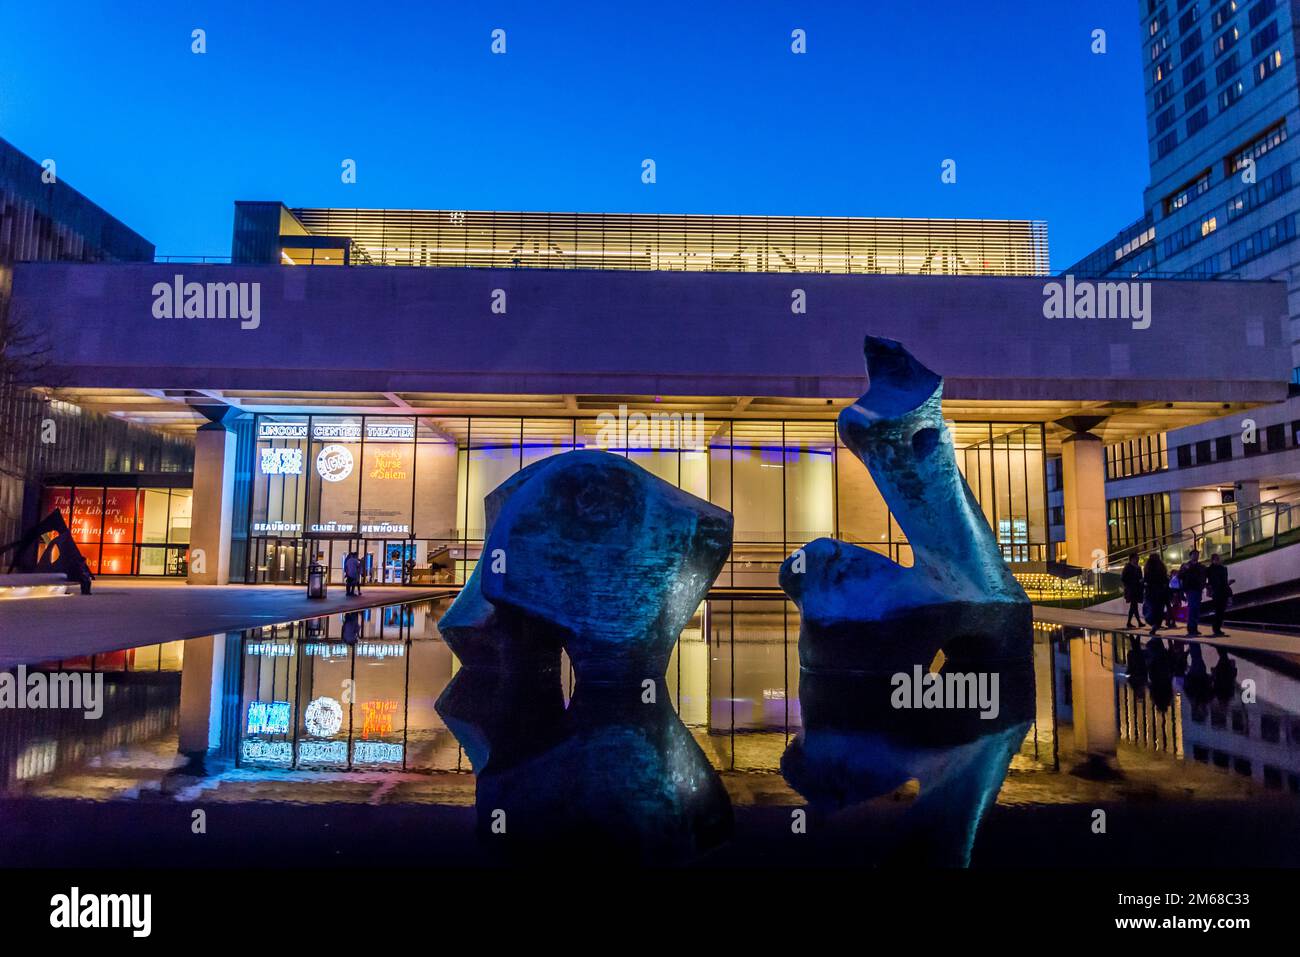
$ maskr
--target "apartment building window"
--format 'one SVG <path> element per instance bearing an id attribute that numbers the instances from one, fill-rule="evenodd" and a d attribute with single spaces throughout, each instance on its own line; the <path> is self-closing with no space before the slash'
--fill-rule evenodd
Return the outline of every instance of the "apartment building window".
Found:
<path id="1" fill-rule="evenodd" d="M 1186 184 L 1163 200 L 1164 213 L 1167 215 L 1187 205 L 1191 200 L 1204 193 L 1209 189 L 1210 172 L 1207 168 L 1196 179 Z M 1203 87 L 1203 83 L 1197 84 Z"/>
<path id="2" fill-rule="evenodd" d="M 1276 0 L 1260 0 L 1252 6 L 1249 13 L 1249 25 L 1252 30 L 1256 27 L 1270 14 L 1275 10 L 1277 5 Z"/>
<path id="3" fill-rule="evenodd" d="M 1228 2 L 1222 4 L 1216 9 L 1212 15 L 1212 29 L 1217 30 L 1224 26 L 1235 13 L 1237 9 L 1237 5 L 1236 0 L 1228 0 Z"/>
<path id="4" fill-rule="evenodd" d="M 1264 179 L 1235 195 L 1228 200 L 1225 208 L 1227 219 L 1231 221 L 1245 213 L 1261 206 L 1290 189 L 1293 185 L 1291 167 L 1286 165 Z"/>
<path id="5" fill-rule="evenodd" d="M 1214 42 L 1214 49 L 1216 57 L 1220 56 L 1233 48 L 1240 38 L 1240 33 L 1236 27 L 1232 27 L 1216 38 Z"/>
<path id="6" fill-rule="evenodd" d="M 1204 60 L 1202 54 L 1198 54 L 1191 60 L 1186 62 L 1182 71 L 1182 80 L 1184 88 L 1188 86 L 1204 71 Z"/>
<path id="7" fill-rule="evenodd" d="M 1160 471 L 1168 468 L 1167 440 L 1165 432 L 1154 435 L 1144 436 L 1111 444 L 1105 448 L 1107 479 L 1116 479 Z"/>
<path id="8" fill-rule="evenodd" d="M 1174 86 L 1172 82 L 1166 82 L 1164 85 L 1156 89 L 1154 96 L 1154 108 L 1159 109 L 1172 99 L 1174 91 Z"/>
<path id="9" fill-rule="evenodd" d="M 1257 84 L 1262 82 L 1278 70 L 1282 64 L 1282 55 L 1280 50 L 1276 50 L 1266 58 L 1258 63 L 1255 68 L 1256 82 Z"/>
<path id="10" fill-rule="evenodd" d="M 1217 227 L 1217 218 L 1213 215 L 1204 219 L 1201 224 L 1201 234 L 1202 238 L 1216 231 Z"/>
<path id="11" fill-rule="evenodd" d="M 1253 36 L 1251 40 L 1251 46 L 1252 54 L 1256 56 L 1267 50 L 1275 44 L 1279 37 L 1278 23 L 1275 19 Z"/>
<path id="12" fill-rule="evenodd" d="M 1168 35 L 1160 35 L 1153 43 L 1150 48 L 1150 57 L 1153 62 L 1157 61 L 1168 49 Z"/>
<path id="13" fill-rule="evenodd" d="M 1110 551 L 1128 548 L 1146 548 L 1154 545 L 1169 535 L 1171 526 L 1169 497 L 1167 493 L 1112 499 L 1107 502 L 1108 522 L 1108 542 Z"/>
<path id="14" fill-rule="evenodd" d="M 1242 81 L 1236 80 L 1220 91 L 1218 98 L 1220 111 L 1225 111 L 1239 100 L 1244 91 L 1244 85 Z"/>
<path id="15" fill-rule="evenodd" d="M 1158 33 L 1164 24 L 1164 11 L 1159 9 L 1158 13 L 1154 11 L 1154 5 L 1149 5 L 1149 12 L 1154 12 L 1154 15 L 1148 26 L 1149 35 L 1153 37 Z"/>
<path id="16" fill-rule="evenodd" d="M 1180 34 L 1184 34 L 1195 25 L 1199 17 L 1199 4 L 1195 4 L 1188 10 L 1180 16 L 1178 23 Z M 1186 4 L 1179 4 L 1181 9 Z"/>
<path id="17" fill-rule="evenodd" d="M 1206 85 L 1204 79 L 1196 83 L 1192 88 L 1186 91 L 1184 98 L 1184 106 L 1185 110 L 1189 110 L 1198 103 L 1206 98 Z"/>
<path id="18" fill-rule="evenodd" d="M 1157 83 L 1161 82 L 1169 76 L 1172 68 L 1172 61 L 1167 58 L 1155 67 L 1153 71 L 1153 83 Z"/>
<path id="19" fill-rule="evenodd" d="M 1157 144 L 1157 152 L 1158 158 L 1162 158 L 1175 150 L 1178 143 L 1177 132 L 1173 131 L 1160 139 Z"/>
<path id="20" fill-rule="evenodd" d="M 1267 227 L 1233 244 L 1229 251 L 1232 269 L 1293 240 L 1296 235 L 1296 214 L 1290 214 Z"/>
<path id="21" fill-rule="evenodd" d="M 1202 41 L 1201 29 L 1198 27 L 1180 41 L 1180 59 L 1184 60 L 1199 47 Z"/>
<path id="22" fill-rule="evenodd" d="M 1207 125 L 1208 121 L 1208 107 L 1203 106 L 1188 118 L 1186 124 L 1186 132 L 1188 137 L 1192 136 Z M 1202 235 L 1206 234 L 1203 228 Z"/>
<path id="23" fill-rule="evenodd" d="M 1156 116 L 1156 127 L 1157 133 L 1162 133 L 1173 125 L 1175 112 L 1173 107 L 1171 107 Z"/>
<path id="24" fill-rule="evenodd" d="M 1219 264 L 1220 258 L 1218 253 L 1215 253 L 1185 271 L 1186 278 L 1201 279 L 1214 278 L 1220 271 Z"/>
<path id="25" fill-rule="evenodd" d="M 1222 84 L 1232 77 L 1237 70 L 1239 65 L 1237 52 L 1233 52 L 1232 54 L 1220 63 L 1216 65 L 1215 72 L 1216 84 Z"/>
<path id="26" fill-rule="evenodd" d="M 1284 119 L 1268 129 L 1235 153 L 1225 158 L 1225 175 L 1232 176 L 1245 166 L 1248 159 L 1257 159 L 1287 140 L 1287 131 Z"/>

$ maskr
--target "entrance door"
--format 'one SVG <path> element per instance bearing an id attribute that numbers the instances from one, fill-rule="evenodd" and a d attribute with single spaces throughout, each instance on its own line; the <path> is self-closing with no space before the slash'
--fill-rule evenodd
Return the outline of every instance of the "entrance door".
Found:
<path id="1" fill-rule="evenodd" d="M 252 540 L 253 549 L 252 581 L 258 583 L 300 584 L 305 581 L 307 548 L 298 539 L 256 538 Z"/>

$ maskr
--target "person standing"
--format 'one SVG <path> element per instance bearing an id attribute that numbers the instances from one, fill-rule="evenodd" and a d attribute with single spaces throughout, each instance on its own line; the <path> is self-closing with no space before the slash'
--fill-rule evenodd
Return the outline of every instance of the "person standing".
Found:
<path id="1" fill-rule="evenodd" d="M 1128 614 L 1125 628 L 1129 629 L 1142 626 L 1142 613 L 1141 608 L 1144 595 L 1144 587 L 1143 576 L 1137 553 L 1135 552 L 1130 555 L 1121 575 L 1125 600 L 1128 604 Z"/>
<path id="2" fill-rule="evenodd" d="M 347 596 L 351 597 L 355 594 L 359 594 L 359 585 L 360 563 L 355 552 L 349 552 L 345 557 L 343 564 L 343 570 Z"/>
<path id="3" fill-rule="evenodd" d="M 1212 635 L 1217 636 L 1224 636 L 1222 628 L 1227 607 L 1232 594 L 1231 585 L 1235 580 L 1229 579 L 1227 568 L 1222 562 L 1221 555 L 1216 552 L 1211 556 L 1210 563 L 1206 573 L 1207 587 L 1210 593 L 1214 617 Z"/>
<path id="4" fill-rule="evenodd" d="M 1189 560 L 1180 571 L 1181 588 L 1187 604 L 1187 622 L 1186 633 L 1191 636 L 1200 634 L 1198 627 L 1200 609 L 1206 585 L 1206 568 L 1199 561 L 1199 552 L 1194 548 L 1189 554 Z"/>
<path id="5" fill-rule="evenodd" d="M 1157 634 L 1165 613 L 1165 604 L 1168 596 L 1169 582 L 1167 570 L 1158 553 L 1153 553 L 1146 562 L 1144 573 L 1144 584 L 1147 619 L 1151 626 L 1150 634 Z"/>

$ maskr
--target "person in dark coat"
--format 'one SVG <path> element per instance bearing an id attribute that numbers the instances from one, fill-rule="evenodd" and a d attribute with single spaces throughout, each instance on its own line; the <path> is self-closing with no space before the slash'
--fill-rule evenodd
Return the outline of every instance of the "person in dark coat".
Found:
<path id="1" fill-rule="evenodd" d="M 1181 587 L 1187 603 L 1187 621 L 1186 634 L 1191 635 L 1199 635 L 1199 614 L 1206 583 L 1206 568 L 1199 561 L 1199 552 L 1194 549 L 1189 553 L 1189 560 L 1180 571 Z"/>
<path id="2" fill-rule="evenodd" d="M 1224 636 L 1222 628 L 1227 607 L 1232 594 L 1231 585 L 1235 580 L 1229 579 L 1227 569 L 1223 562 L 1220 554 L 1216 552 L 1211 557 L 1206 576 L 1206 584 L 1210 594 L 1214 618 L 1212 635 L 1217 636 Z"/>
<path id="3" fill-rule="evenodd" d="M 1136 551 L 1130 555 L 1128 561 L 1124 567 L 1121 576 L 1124 592 L 1124 598 L 1128 606 L 1128 614 L 1125 628 L 1129 629 L 1141 626 L 1143 618 L 1141 608 L 1144 596 L 1144 587 L 1143 574 Z"/>
<path id="4" fill-rule="evenodd" d="M 1146 562 L 1144 573 L 1145 600 L 1148 611 L 1147 619 L 1151 626 L 1151 635 L 1157 634 L 1164 615 L 1168 596 L 1169 582 L 1167 570 L 1158 553 L 1153 553 Z"/>
<path id="5" fill-rule="evenodd" d="M 360 578 L 361 568 L 360 561 L 355 552 L 349 552 L 346 556 L 343 563 L 343 570 L 346 588 L 347 596 L 359 595 Z"/>

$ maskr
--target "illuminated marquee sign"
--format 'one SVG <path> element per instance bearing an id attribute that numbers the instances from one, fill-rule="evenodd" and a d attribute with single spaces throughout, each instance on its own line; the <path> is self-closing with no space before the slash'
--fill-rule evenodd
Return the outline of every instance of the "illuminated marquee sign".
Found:
<path id="1" fill-rule="evenodd" d="M 337 764 L 347 764 L 347 741 L 338 741 L 304 741 L 299 744 L 298 757 L 300 763 Z"/>
<path id="2" fill-rule="evenodd" d="M 249 656 L 270 657 L 288 657 L 293 655 L 293 645 L 288 642 L 256 642 L 245 645 L 245 651 Z"/>
<path id="3" fill-rule="evenodd" d="M 360 642 L 355 647 L 356 655 L 362 658 L 383 659 L 393 657 L 405 657 L 405 644 L 398 642 Z M 313 642 L 304 644 L 303 653 L 310 657 L 330 658 L 347 656 L 350 650 L 349 646 L 342 642 Z"/>
<path id="4" fill-rule="evenodd" d="M 389 535 L 396 534 L 407 534 L 411 531 L 409 524 L 404 524 L 383 522 L 383 523 L 362 524 L 359 530 L 363 533 L 376 533 Z"/>
<path id="5" fill-rule="evenodd" d="M 254 532 L 297 532 L 301 530 L 301 523 L 293 523 L 277 521 L 270 522 L 254 522 L 252 528 Z"/>
<path id="6" fill-rule="evenodd" d="M 249 762 L 284 764 L 292 763 L 292 747 L 290 742 L 280 741 L 245 740 L 242 745 L 241 754 L 243 760 Z"/>
<path id="7" fill-rule="evenodd" d="M 301 439 L 307 436 L 307 426 L 306 422 L 294 423 L 259 421 L 258 428 L 258 439 Z"/>
<path id="8" fill-rule="evenodd" d="M 326 696 L 316 697 L 307 707 L 304 716 L 305 729 L 314 736 L 325 738 L 338 733 L 342 723 L 343 715 L 342 708 L 336 699 Z"/>
<path id="9" fill-rule="evenodd" d="M 366 701 L 362 705 L 364 719 L 361 733 L 364 740 L 373 735 L 391 735 L 393 731 L 393 717 L 397 709 L 398 703 L 395 699 Z"/>
<path id="10" fill-rule="evenodd" d="M 269 475 L 301 475 L 303 471 L 303 452 L 301 448 L 262 448 L 260 452 L 260 469 L 262 474 Z"/>
<path id="11" fill-rule="evenodd" d="M 339 441 L 356 442 L 362 438 L 362 426 L 354 421 L 340 422 L 313 422 L 311 430 L 312 439 L 320 441 Z M 367 440 L 382 441 L 412 441 L 415 436 L 415 425 L 409 422 L 399 423 L 377 420 L 367 422 L 364 431 Z M 258 421 L 258 439 L 305 439 L 308 434 L 307 422 L 280 422 Z"/>
<path id="12" fill-rule="evenodd" d="M 291 706 L 289 701 L 252 701 L 249 707 L 246 730 L 247 735 L 274 734 L 288 733 L 290 726 Z"/>
<path id="13" fill-rule="evenodd" d="M 345 480 L 353 471 L 354 461 L 351 451 L 345 446 L 337 444 L 330 444 L 321 449 L 316 459 L 316 468 L 322 479 L 329 482 L 339 482 Z"/>
<path id="14" fill-rule="evenodd" d="M 353 748 L 353 757 L 355 762 L 375 764 L 400 764 L 403 760 L 403 745 L 391 743 L 356 741 Z"/>

